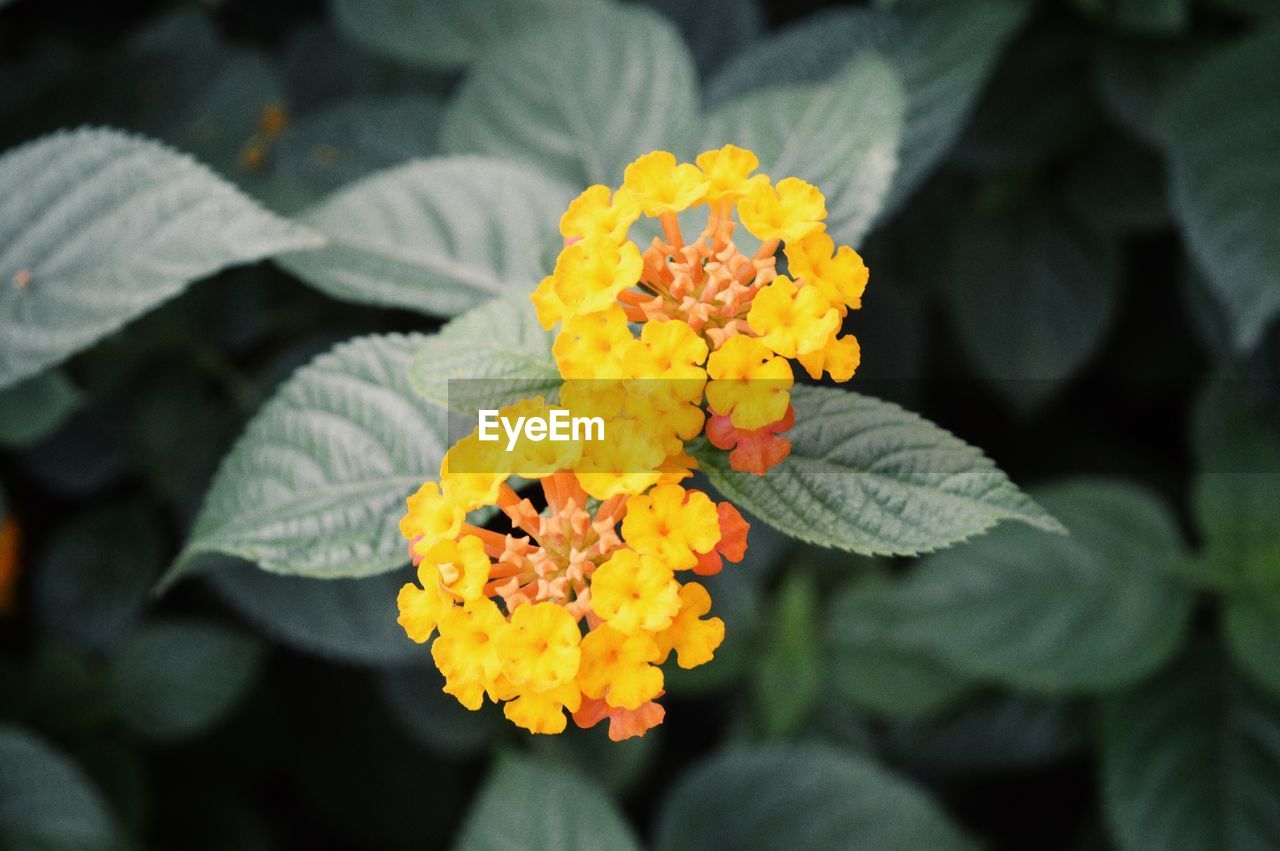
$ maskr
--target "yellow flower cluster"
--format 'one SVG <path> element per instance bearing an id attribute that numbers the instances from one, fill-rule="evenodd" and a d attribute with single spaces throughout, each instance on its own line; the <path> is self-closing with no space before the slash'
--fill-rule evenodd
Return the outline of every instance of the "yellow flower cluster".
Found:
<path id="1" fill-rule="evenodd" d="M 560 224 L 566 243 L 553 273 L 542 281 L 533 297 L 540 321 L 548 330 L 560 324 L 556 358 L 565 377 L 625 379 L 683 378 L 704 392 L 711 417 L 726 418 L 721 427 L 708 433 L 735 444 L 774 440 L 788 412 L 793 358 L 814 378 L 850 379 L 861 358 L 856 338 L 841 334 L 842 317 L 859 307 L 869 274 L 854 249 L 836 245 L 825 231 L 826 201 L 817 187 L 791 176 L 773 183 L 767 175 L 755 173 L 759 162 L 752 152 L 728 145 L 700 154 L 694 163 L 681 163 L 662 150 L 642 156 L 626 169 L 621 187 L 591 186 L 571 203 Z M 628 237 L 632 227 L 642 216 L 658 219 L 662 232 L 644 251 Z M 707 208 L 706 224 L 696 240 L 685 241 L 678 215 L 700 205 Z M 743 228 L 760 244 L 752 255 L 743 254 L 733 240 L 735 210 Z M 750 451 L 730 455 L 735 467 L 763 474 L 762 454 Z M 777 275 L 777 250 L 782 247 L 789 275 Z M 697 408 L 702 392 L 681 401 Z M 632 335 L 628 322 L 641 323 L 640 335 Z"/>
<path id="2" fill-rule="evenodd" d="M 608 719 L 614 740 L 639 735 L 662 721 L 663 665 L 671 656 L 685 669 L 709 662 L 726 634 L 723 621 L 710 615 L 711 594 L 686 574 L 713 575 L 745 554 L 748 525 L 733 506 L 681 485 L 696 465 L 685 445 L 704 432 L 737 468 L 762 474 L 788 454 L 794 358 L 813 378 L 849 379 L 858 365 L 858 343 L 841 332 L 841 319 L 859 306 L 868 271 L 852 248 L 836 246 L 825 232 L 826 202 L 816 187 L 792 177 L 775 182 L 759 173 L 754 153 L 729 145 L 681 164 L 668 152 L 649 153 L 627 167 L 622 187 L 591 186 L 572 202 L 560 223 L 566 246 L 532 298 L 542 325 L 559 328 L 552 352 L 563 380 L 558 405 L 606 422 L 607 441 L 541 441 L 516 435 L 508 446 L 480 439 L 478 429 L 454 444 L 442 462 L 439 482 L 428 482 L 411 498 L 401 525 L 419 575 L 399 592 L 399 622 L 413 641 L 428 642 L 449 694 L 471 709 L 497 701 L 510 721 L 535 733 L 559 733 L 569 713 L 580 727 Z M 504 408 L 501 418 L 545 417 L 554 407 L 539 396 Z M 696 240 L 685 241 L 678 216 L 696 207 L 707 207 L 707 223 Z M 662 231 L 644 251 L 628 237 L 641 216 L 656 219 Z M 510 527 L 502 533 L 467 521 L 486 506 L 496 506 Z M 748 256 L 733 243 L 734 213 L 759 246 Z M 521 496 L 512 486 L 529 480 L 540 484 L 541 496 Z M 777 274 L 778 249 L 783 249 L 788 275 Z"/>
<path id="3" fill-rule="evenodd" d="M 547 507 L 543 511 L 509 487 L 507 473 L 483 464 L 475 432 L 450 449 L 442 465 L 440 483 L 429 482 L 408 500 L 408 512 L 400 523 L 418 568 L 418 583 L 405 584 L 398 597 L 399 621 L 410 638 L 422 644 L 435 636 L 431 655 L 446 681 L 445 691 L 473 710 L 486 699 L 501 703 L 509 720 L 535 733 L 559 733 L 566 728 L 566 709 L 582 727 L 608 718 L 613 739 L 639 735 L 662 720 L 664 710 L 653 701 L 663 693 L 662 663 L 674 652 L 678 665 L 688 668 L 708 662 L 725 635 L 722 620 L 708 617 L 712 600 L 702 584 L 677 580 L 680 572 L 711 574 L 721 570 L 721 555 L 737 562 L 745 551 L 746 524 L 729 504 L 716 504 L 703 493 L 635 474 L 569 471 L 584 462 L 580 447 L 547 451 L 545 442 L 521 442 L 505 462 L 522 477 L 540 480 Z M 513 528 L 503 534 L 467 523 L 467 513 L 495 503 Z M 504 417 L 546 405 L 538 398 L 503 410 Z"/>

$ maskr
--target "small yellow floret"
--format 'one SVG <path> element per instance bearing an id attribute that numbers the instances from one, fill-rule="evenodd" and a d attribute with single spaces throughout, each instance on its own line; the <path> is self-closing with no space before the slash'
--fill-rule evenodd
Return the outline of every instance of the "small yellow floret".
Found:
<path id="1" fill-rule="evenodd" d="M 823 221 L 826 217 L 825 199 L 817 187 L 797 178 L 789 177 L 780 180 L 775 187 L 763 182 L 753 182 L 738 206 L 738 213 L 744 227 L 754 236 L 762 240 L 781 240 L 788 242 L 801 239 L 813 232 L 825 228 Z"/>
<path id="2" fill-rule="evenodd" d="M 642 630 L 653 631 L 666 629 L 679 609 L 679 586 L 670 567 L 652 556 L 641 556 L 631 549 L 621 549 L 595 571 L 592 577 L 592 604 L 596 613 L 619 632 L 630 635 Z"/>
<path id="3" fill-rule="evenodd" d="M 721 538 L 717 507 L 704 492 L 687 491 L 679 485 L 669 484 L 655 486 L 648 493 L 629 497 L 622 527 L 623 536 L 628 545 L 639 553 L 653 556 L 660 562 L 675 570 L 691 568 L 697 563 L 697 555 L 711 551 Z"/>
<path id="4" fill-rule="evenodd" d="M 820 349 L 836 330 L 839 324 L 839 313 L 816 287 L 798 287 L 787 276 L 780 276 L 756 293 L 748 317 L 748 325 L 758 334 L 761 342 L 780 356 L 790 358 Z"/>
<path id="5" fill-rule="evenodd" d="M 709 185 L 706 177 L 697 166 L 687 163 L 678 163 L 671 153 L 663 151 L 654 151 L 639 158 L 628 166 L 624 173 L 623 189 L 637 202 L 642 212 L 651 217 L 659 216 L 665 213 L 677 213 L 701 201 Z"/>
<path id="6" fill-rule="evenodd" d="M 660 648 L 651 635 L 642 632 L 632 635 L 622 633 L 605 623 L 589 633 L 582 641 L 582 660 L 577 683 L 588 697 L 604 699 L 609 706 L 631 710 L 658 696 L 664 687 L 662 670 L 652 664 L 662 655 Z"/>
<path id="7" fill-rule="evenodd" d="M 745 430 L 758 429 L 782 419 L 789 404 L 789 392 L 793 379 L 790 365 L 758 340 L 737 334 L 709 356 L 707 368 L 711 380 L 706 386 L 706 398 L 714 413 L 729 415 L 734 427 Z"/>

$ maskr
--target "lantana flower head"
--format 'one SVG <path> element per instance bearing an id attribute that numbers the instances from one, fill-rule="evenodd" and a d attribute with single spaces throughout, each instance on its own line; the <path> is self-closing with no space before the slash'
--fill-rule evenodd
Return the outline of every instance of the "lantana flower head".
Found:
<path id="1" fill-rule="evenodd" d="M 614 464 L 616 453 L 635 453 L 651 435 L 642 419 L 628 419 L 623 410 L 608 428 L 630 427 L 599 447 L 587 442 L 561 453 L 575 469 L 548 470 L 545 444 L 514 444 L 508 467 L 541 484 L 539 502 L 515 492 L 510 475 L 472 470 L 477 459 L 475 433 L 455 443 L 443 461 L 440 482 L 427 482 L 409 501 L 401 527 L 418 570 L 417 582 L 404 585 L 398 597 L 399 621 L 409 638 L 420 643 L 432 641 L 432 657 L 445 679 L 445 691 L 473 710 L 487 700 L 502 704 L 507 719 L 533 733 L 557 733 L 566 729 L 568 712 L 581 727 L 608 720 L 612 739 L 641 735 L 666 715 L 656 702 L 665 687 L 661 665 L 674 654 L 676 665 L 691 667 L 709 662 L 724 636 L 724 623 L 710 614 L 710 597 L 700 584 L 682 580 L 687 573 L 711 574 L 744 556 L 748 526 L 734 508 L 665 478 L 659 467 L 667 459 L 661 447 L 646 461 L 631 455 Z M 509 529 L 500 531 L 474 524 L 468 519 L 492 501 Z M 504 415 L 549 407 L 537 397 L 504 409 Z"/>
<path id="2" fill-rule="evenodd" d="M 787 456 L 791 444 L 781 436 L 794 416 L 789 404 L 793 359 L 814 379 L 850 380 L 861 356 L 855 337 L 840 332 L 847 311 L 860 308 L 868 277 L 866 266 L 851 247 L 836 245 L 826 230 L 827 205 L 819 188 L 796 177 L 772 178 L 757 172 L 759 161 L 754 152 L 728 145 L 701 153 L 694 163 L 682 163 L 666 151 L 650 152 L 627 167 L 621 187 L 591 186 L 572 202 L 560 223 L 566 245 L 554 273 L 545 279 L 532 297 L 541 323 L 549 329 L 560 326 L 556 359 L 565 377 L 655 379 L 702 374 L 709 419 L 725 424 L 713 444 L 755 447 L 729 456 L 733 467 L 761 474 Z M 632 227 L 642 216 L 657 219 L 662 233 L 643 248 L 630 240 Z M 706 209 L 706 224 L 695 239 L 686 239 L 679 216 L 697 208 Z M 754 251 L 742 250 L 733 237 L 739 223 L 758 244 Z M 639 337 L 652 351 L 628 343 L 639 325 Z M 787 275 L 778 274 L 779 250 L 787 263 Z M 753 367 L 746 376 L 735 370 L 749 359 Z M 670 325 L 689 330 L 688 334 L 666 330 Z M 701 404 L 703 399 L 687 398 L 687 405 Z M 755 345 L 732 342 L 742 337 Z"/>

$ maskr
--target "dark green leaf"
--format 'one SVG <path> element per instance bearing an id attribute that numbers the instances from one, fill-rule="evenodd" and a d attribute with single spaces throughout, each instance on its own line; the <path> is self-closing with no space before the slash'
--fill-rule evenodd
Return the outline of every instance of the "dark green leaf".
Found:
<path id="1" fill-rule="evenodd" d="M 868 577 L 847 585 L 831 602 L 826 621 L 826 638 L 833 690 L 845 701 L 869 711 L 892 716 L 909 716 L 933 713 L 952 704 L 973 687 L 972 679 L 948 667 L 934 654 L 904 641 L 896 634 L 896 626 L 904 617 L 894 581 L 883 577 Z"/>
<path id="2" fill-rule="evenodd" d="M 1102 717 L 1102 760 L 1103 798 L 1114 838 L 1122 849 L 1176 848 L 1191 851 L 1229 851 L 1272 847 L 1280 831 L 1280 706 L 1240 680 L 1221 656 L 1201 647 L 1159 678 L 1104 701 Z"/>
<path id="3" fill-rule="evenodd" d="M 447 756 L 465 756 L 481 752 L 497 738 L 504 723 L 497 708 L 487 705 L 476 711 L 466 709 L 453 696 L 443 692 L 444 679 L 434 667 L 407 666 L 382 672 L 378 677 L 379 688 L 389 708 L 404 730 L 418 742 L 432 751 Z M 430 656 L 427 648 L 413 645 L 425 659 Z M 412 644 L 401 631 L 400 640 L 407 645 Z"/>
<path id="4" fill-rule="evenodd" d="M 980 372 L 1021 410 L 1042 405 L 1099 347 L 1117 307 L 1120 287 L 1120 258 L 1115 244 L 1088 221 L 1061 210 L 1040 207 L 964 217 L 955 238 L 948 295 L 962 343 L 976 361 Z"/>
<path id="5" fill-rule="evenodd" d="M 818 611 L 817 590 L 812 578 L 804 574 L 791 574 L 783 584 L 775 599 L 770 623 L 763 635 L 763 650 L 754 681 L 761 723 L 766 736 L 785 737 L 795 733 L 812 713 L 822 690 L 824 668 L 818 629 Z"/>
<path id="6" fill-rule="evenodd" d="M 866 759 L 816 744 L 735 749 L 719 754 L 685 774 L 670 791 L 659 818 L 655 846 L 662 851 L 738 848 L 783 848 L 798 851 L 838 848 L 912 849 L 951 849 L 972 847 L 972 843 L 916 788 Z"/>
<path id="7" fill-rule="evenodd" d="M 18 728 L 0 727 L 0 844 L 7 848 L 49 851 L 87 851 L 91 849 L 115 849 L 124 845 L 115 819 L 100 795 L 78 766 L 37 737 Z"/>
<path id="8" fill-rule="evenodd" d="M 261 668 L 264 648 L 256 640 L 225 627 L 192 621 L 171 621 L 147 625 L 130 635 L 117 649 L 109 661 L 109 689 L 113 706 L 124 722 L 142 735 L 157 740 L 176 740 L 200 734 L 223 719 L 246 695 Z"/>
<path id="9" fill-rule="evenodd" d="M 1138 487 L 1108 479 L 1075 479 L 1044 490 L 1037 498 L 1069 529 L 1069 536 L 1056 536 L 1017 526 L 1004 527 L 975 542 L 929 557 L 898 591 L 896 634 L 904 641 L 930 651 L 956 670 L 1019 688 L 1051 693 L 1100 691 L 1135 682 L 1154 670 L 1177 650 L 1186 634 L 1193 596 L 1180 579 L 1185 554 L 1171 510 L 1159 499 Z"/>
<path id="10" fill-rule="evenodd" d="M 504 851 L 517 847 L 531 851 L 585 851 L 599 849 L 626 851 L 640 847 L 616 806 L 607 796 L 568 767 L 509 755 L 500 759 L 492 775 L 473 802 L 455 847 L 456 851 Z"/>
<path id="11" fill-rule="evenodd" d="M 1182 85 L 1171 91 L 1161 106 L 1161 128 L 1172 172 L 1172 203 L 1192 252 L 1233 321 L 1235 348 L 1244 352 L 1254 347 L 1280 307 L 1280 240 L 1275 238 L 1274 223 L 1280 219 L 1280 159 L 1276 155 L 1276 139 L 1280 137 L 1280 29 L 1274 29 L 1234 45 L 1197 66 Z"/>
<path id="12" fill-rule="evenodd" d="M 33 445 L 54 432 L 69 418 L 81 402 L 79 391 L 62 371 L 52 371 L 37 375 L 0 392 L 0 445 L 12 447 L 25 447 Z"/>

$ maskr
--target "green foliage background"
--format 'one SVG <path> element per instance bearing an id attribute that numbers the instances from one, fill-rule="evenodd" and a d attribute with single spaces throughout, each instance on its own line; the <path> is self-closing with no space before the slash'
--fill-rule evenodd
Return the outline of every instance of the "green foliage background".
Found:
<path id="1" fill-rule="evenodd" d="M 11 605 L 0 620 L 0 848 L 1110 848 L 1280 848 L 1280 20 L 1274 0 L 890 0 L 864 5 L 723 0 L 329 0 L 97 3 L 0 1 L 0 512 L 20 531 Z M 865 361 L 849 387 L 798 389 L 794 457 L 764 485 L 703 454 L 708 481 L 754 516 L 749 557 L 709 582 L 729 637 L 711 666 L 668 672 L 667 722 L 643 739 L 612 745 L 600 728 L 537 739 L 444 696 L 428 655 L 395 625 L 394 594 L 409 572 L 395 525 L 404 495 L 435 473 L 446 440 L 441 383 L 448 374 L 553 381 L 548 342 L 523 298 L 555 259 L 559 211 L 586 182 L 617 183 L 628 160 L 655 147 L 689 154 L 729 141 L 758 150 L 769 173 L 803 175 L 828 193 L 832 235 L 859 248 L 873 272 L 863 311 L 849 319 Z"/>

